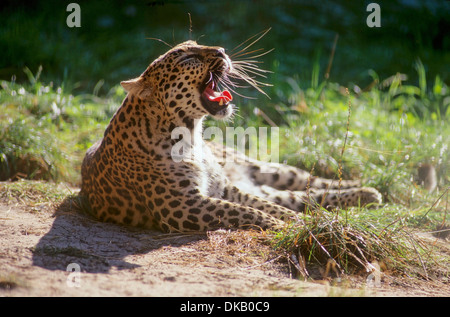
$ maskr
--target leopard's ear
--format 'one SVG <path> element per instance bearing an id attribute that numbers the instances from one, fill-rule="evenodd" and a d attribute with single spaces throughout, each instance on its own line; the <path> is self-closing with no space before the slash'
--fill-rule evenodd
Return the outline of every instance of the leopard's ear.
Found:
<path id="1" fill-rule="evenodd" d="M 136 78 L 121 82 L 121 86 L 129 93 L 133 94 L 141 99 L 145 99 L 151 96 L 152 92 L 152 88 L 151 84 L 147 83 L 144 77 L 141 76 Z"/>

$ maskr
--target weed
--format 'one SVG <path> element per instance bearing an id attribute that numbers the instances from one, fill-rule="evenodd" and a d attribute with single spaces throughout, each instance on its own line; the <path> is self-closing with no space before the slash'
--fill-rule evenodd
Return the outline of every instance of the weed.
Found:
<path id="1" fill-rule="evenodd" d="M 300 217 L 299 221 L 292 222 L 283 230 L 273 234 L 272 245 L 278 251 L 296 255 L 300 254 L 309 264 L 318 264 L 324 267 L 330 262 L 336 265 L 339 274 L 350 274 L 368 269 L 372 262 L 377 261 L 389 266 L 389 271 L 406 272 L 410 267 L 420 265 L 418 261 L 425 248 L 405 224 L 404 219 L 398 218 L 390 222 L 385 217 L 381 219 L 364 209 L 354 209 L 343 215 L 332 213 L 322 209 L 317 209 L 313 213 Z"/>

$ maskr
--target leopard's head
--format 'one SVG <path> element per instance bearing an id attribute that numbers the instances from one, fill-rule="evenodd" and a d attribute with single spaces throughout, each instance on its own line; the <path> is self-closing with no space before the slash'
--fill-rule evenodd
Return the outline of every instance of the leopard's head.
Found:
<path id="1" fill-rule="evenodd" d="M 242 64 L 235 64 L 225 52 L 225 49 L 221 47 L 200 45 L 193 41 L 186 41 L 174 47 L 151 63 L 149 67 L 137 78 L 122 82 L 122 86 L 130 93 L 144 100 L 151 100 L 165 107 L 167 112 L 181 118 L 187 117 L 191 119 L 198 119 L 208 115 L 218 119 L 226 118 L 232 115 L 234 107 L 231 103 L 233 89 L 238 86 L 233 80 L 240 79 L 248 82 L 254 86 L 254 80 L 242 71 Z"/>

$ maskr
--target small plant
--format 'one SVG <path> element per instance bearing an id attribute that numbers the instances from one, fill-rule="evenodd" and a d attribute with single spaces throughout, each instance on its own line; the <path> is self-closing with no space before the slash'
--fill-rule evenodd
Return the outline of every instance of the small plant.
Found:
<path id="1" fill-rule="evenodd" d="M 333 213 L 320 208 L 316 208 L 309 214 L 299 217 L 298 221 L 293 221 L 283 230 L 274 234 L 271 244 L 276 250 L 281 251 L 289 255 L 299 255 L 309 264 L 317 264 L 324 267 L 331 261 L 337 268 L 340 274 L 350 274 L 367 269 L 375 260 L 389 265 L 390 270 L 405 271 L 410 265 L 417 265 L 418 252 L 423 249 L 420 243 L 408 229 L 401 218 L 395 220 L 390 223 L 386 223 L 365 209 L 359 209 L 338 213 Z"/>

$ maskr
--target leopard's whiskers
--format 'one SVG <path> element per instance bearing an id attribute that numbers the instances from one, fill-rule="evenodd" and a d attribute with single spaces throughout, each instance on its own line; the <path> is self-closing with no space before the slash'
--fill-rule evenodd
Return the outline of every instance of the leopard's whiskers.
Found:
<path id="1" fill-rule="evenodd" d="M 271 30 L 271 28 L 269 28 L 251 37 L 234 48 L 231 52 L 235 52 L 230 55 L 232 66 L 232 70 L 225 75 L 220 76 L 219 80 L 223 86 L 240 96 L 253 99 L 253 98 L 237 93 L 234 89 L 230 89 L 230 85 L 234 88 L 249 87 L 236 84 L 235 80 L 241 80 L 253 87 L 261 93 L 268 96 L 261 88 L 271 86 L 270 84 L 258 80 L 258 77 L 263 78 L 267 78 L 266 73 L 273 73 L 267 70 L 261 69 L 258 64 L 264 63 L 257 59 L 273 51 L 273 48 L 265 52 L 263 48 L 248 50 Z M 235 50 L 245 45 L 246 46 L 238 51 Z"/>
<path id="2" fill-rule="evenodd" d="M 272 28 L 269 28 L 265 30 L 258 33 L 254 35 L 237 46 L 232 50 L 232 52 L 236 50 L 238 48 L 242 46 L 246 43 L 250 41 L 256 37 L 258 37 L 258 38 L 244 48 L 239 51 L 235 53 L 230 55 L 231 58 L 233 58 L 243 52 L 244 52 L 253 45 L 257 42 L 268 33 L 271 29 Z"/>

